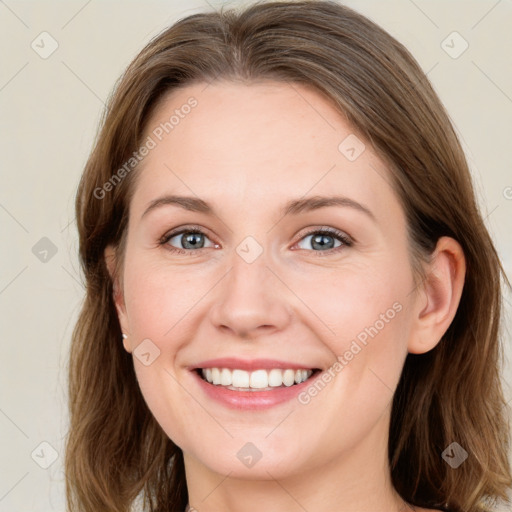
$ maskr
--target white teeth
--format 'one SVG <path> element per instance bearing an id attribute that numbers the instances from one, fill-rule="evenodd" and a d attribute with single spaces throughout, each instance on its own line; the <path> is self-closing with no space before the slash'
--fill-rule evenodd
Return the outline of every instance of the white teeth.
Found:
<path id="1" fill-rule="evenodd" d="M 295 380 L 295 371 L 291 369 L 288 369 L 284 371 L 283 376 L 283 384 L 286 386 L 290 386 L 294 384 Z"/>
<path id="2" fill-rule="evenodd" d="M 232 371 L 232 382 L 233 387 L 239 387 L 244 388 L 249 387 L 250 381 L 250 374 L 246 371 L 237 369 Z M 223 371 L 231 372 L 229 369 L 223 369 Z"/>
<path id="3" fill-rule="evenodd" d="M 244 370 L 236 369 L 232 370 L 227 368 L 207 368 L 201 370 L 203 378 L 207 381 L 215 385 L 221 385 L 232 389 L 245 390 L 268 390 L 273 388 L 285 386 L 288 387 L 305 381 L 312 375 L 313 371 L 306 369 L 287 369 L 283 370 L 274 368 L 269 370 L 261 369 L 250 372 Z"/>
<path id="4" fill-rule="evenodd" d="M 282 386 L 283 383 L 283 379 L 282 370 L 278 369 L 271 369 L 268 375 L 268 382 L 270 387 L 275 387 Z"/>
<path id="5" fill-rule="evenodd" d="M 268 375 L 266 370 L 258 370 L 251 372 L 250 377 L 249 387 L 259 389 L 268 387 Z"/>
<path id="6" fill-rule="evenodd" d="M 227 369 L 222 369 L 220 372 L 220 384 L 224 386 L 227 386 L 232 385 L 232 376 L 231 372 Z"/>

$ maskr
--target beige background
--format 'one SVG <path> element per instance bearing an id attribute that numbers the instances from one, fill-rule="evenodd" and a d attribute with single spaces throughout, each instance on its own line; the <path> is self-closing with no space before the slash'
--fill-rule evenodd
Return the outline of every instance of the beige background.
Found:
<path id="1" fill-rule="evenodd" d="M 91 144 L 104 102 L 122 70 L 151 37 L 180 17 L 222 5 L 220 1 L 45 1 L 35 2 L 8 0 L 0 1 L 0 114 L 2 133 L 0 138 L 1 172 L 0 203 L 0 234 L 2 246 L 0 270 L 0 303 L 2 346 L 0 361 L 0 437 L 1 441 L 0 511 L 64 511 L 63 442 L 67 426 L 65 368 L 70 337 L 83 293 L 77 262 L 77 240 L 73 209 L 74 192 Z M 461 137 L 474 174 L 476 187 L 488 228 L 493 235 L 510 279 L 512 279 L 512 182 L 511 159 L 512 131 L 512 4 L 511 0 L 449 1 L 406 0 L 387 1 L 359 0 L 345 2 L 386 28 L 410 49 L 428 75 L 448 110 Z M 51 49 L 51 36 L 58 44 L 57 50 L 44 60 L 31 46 L 34 39 L 40 53 Z M 512 399 L 512 371 L 507 365 L 505 386 L 507 399 Z M 469 46 L 457 59 L 445 52 L 458 53 L 466 40 Z M 507 338 L 506 360 L 511 360 L 510 333 Z M 507 293 L 507 311 L 509 327 L 512 299 Z M 50 246 L 47 237 L 57 252 L 41 253 Z M 443 42 L 455 30 L 463 39 L 453 35 Z M 51 35 L 38 37 L 44 30 Z M 223 2 L 238 6 L 242 2 Z"/>

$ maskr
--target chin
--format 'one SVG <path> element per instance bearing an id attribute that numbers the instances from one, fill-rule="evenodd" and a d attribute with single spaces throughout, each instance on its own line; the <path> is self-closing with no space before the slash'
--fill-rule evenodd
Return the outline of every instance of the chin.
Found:
<path id="1" fill-rule="evenodd" d="M 297 457 L 296 450 L 290 450 L 289 456 L 283 455 L 282 450 L 277 447 L 265 448 L 260 444 L 261 449 L 257 448 L 256 443 L 238 443 L 235 450 L 227 449 L 214 452 L 205 457 L 204 451 L 200 457 L 196 457 L 200 464 L 204 465 L 211 471 L 234 478 L 245 480 L 258 480 L 281 479 L 300 473 L 303 468 Z M 220 453 L 225 454 L 220 457 Z"/>

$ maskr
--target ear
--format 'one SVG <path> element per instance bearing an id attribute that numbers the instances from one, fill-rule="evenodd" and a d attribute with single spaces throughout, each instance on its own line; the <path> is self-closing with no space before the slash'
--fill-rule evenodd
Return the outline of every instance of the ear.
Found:
<path id="1" fill-rule="evenodd" d="M 432 349 L 438 344 L 450 325 L 456 313 L 462 293 L 465 278 L 466 266 L 463 249 L 457 241 L 449 237 L 441 237 L 438 241 L 431 260 L 426 269 L 426 277 L 417 296 L 417 300 L 414 309 L 414 316 L 411 337 L 408 346 L 408 352 L 415 354 L 422 354 Z"/>
<path id="2" fill-rule="evenodd" d="M 128 325 L 129 325 L 126 310 L 123 291 L 122 287 L 119 281 L 119 272 L 117 272 L 117 261 L 115 249 L 110 245 L 105 248 L 104 255 L 106 265 L 110 276 L 113 282 L 113 299 L 115 304 L 122 333 L 127 334 L 127 337 L 123 337 L 123 343 L 125 350 L 131 353 L 132 349 L 130 345 L 130 339 Z"/>

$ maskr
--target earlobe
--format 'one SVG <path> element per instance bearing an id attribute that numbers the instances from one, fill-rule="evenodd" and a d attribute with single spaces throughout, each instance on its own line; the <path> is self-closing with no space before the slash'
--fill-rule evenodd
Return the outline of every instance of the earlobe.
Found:
<path id="1" fill-rule="evenodd" d="M 438 241 L 430 263 L 426 271 L 426 277 L 422 285 L 421 293 L 418 294 L 418 299 L 415 309 L 414 325 L 408 347 L 410 353 L 419 354 L 427 352 L 434 348 L 439 342 L 452 322 L 458 308 L 463 289 L 466 267 L 463 249 L 457 241 L 449 237 L 441 237 Z"/>
<path id="2" fill-rule="evenodd" d="M 128 340 L 128 338 L 127 334 L 123 333 L 122 332 L 123 345 L 126 351 L 130 353 L 132 352 L 132 349 Z"/>

